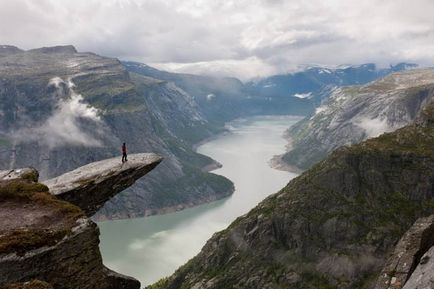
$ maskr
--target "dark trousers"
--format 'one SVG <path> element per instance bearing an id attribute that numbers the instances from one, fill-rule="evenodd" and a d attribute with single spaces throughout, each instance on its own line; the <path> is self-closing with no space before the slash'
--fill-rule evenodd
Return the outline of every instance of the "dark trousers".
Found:
<path id="1" fill-rule="evenodd" d="M 122 162 L 124 162 L 128 161 L 127 158 L 127 154 L 128 153 L 124 152 L 122 158 Z"/>

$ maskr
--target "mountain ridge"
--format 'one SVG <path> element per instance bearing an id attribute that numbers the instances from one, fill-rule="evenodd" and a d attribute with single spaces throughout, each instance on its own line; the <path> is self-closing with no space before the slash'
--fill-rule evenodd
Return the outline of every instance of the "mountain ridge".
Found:
<path id="1" fill-rule="evenodd" d="M 392 131 L 414 121 L 427 103 L 433 99 L 434 79 L 434 69 L 415 69 L 390 75 L 362 86 L 350 86 L 337 89 L 333 92 L 328 101 L 316 109 L 316 113 L 306 118 L 289 129 L 286 134 L 290 141 L 291 149 L 280 158 L 283 163 L 305 169 L 324 158 L 329 153 L 340 146 L 357 143 L 370 137 L 374 137 L 384 132 Z"/>

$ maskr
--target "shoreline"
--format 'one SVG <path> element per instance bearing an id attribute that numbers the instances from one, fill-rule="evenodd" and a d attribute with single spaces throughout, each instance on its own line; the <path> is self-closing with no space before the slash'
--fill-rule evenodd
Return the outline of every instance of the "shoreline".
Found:
<path id="1" fill-rule="evenodd" d="M 288 131 L 285 131 L 282 137 L 288 142 L 285 146 L 285 152 L 281 154 L 277 155 L 274 155 L 268 162 L 270 167 L 277 170 L 290 172 L 293 173 L 300 174 L 304 171 L 303 170 L 294 165 L 287 164 L 282 158 L 283 158 L 284 154 L 285 154 L 293 149 L 292 138 L 288 135 Z"/>
<path id="2" fill-rule="evenodd" d="M 287 163 L 282 160 L 282 158 L 283 154 L 281 155 L 276 155 L 271 158 L 268 163 L 271 168 L 282 171 L 286 171 L 292 173 L 299 174 L 303 173 L 303 170 L 295 166 L 287 164 Z"/>
<path id="3" fill-rule="evenodd" d="M 197 153 L 197 151 L 198 147 L 204 144 L 214 140 L 221 136 L 227 135 L 231 132 L 225 128 L 224 129 L 223 131 L 216 134 L 208 137 L 192 145 L 192 149 Z"/>

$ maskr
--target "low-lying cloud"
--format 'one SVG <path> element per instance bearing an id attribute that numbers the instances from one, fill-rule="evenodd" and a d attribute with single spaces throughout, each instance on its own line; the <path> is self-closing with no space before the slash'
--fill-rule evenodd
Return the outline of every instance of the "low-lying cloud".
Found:
<path id="1" fill-rule="evenodd" d="M 239 76 L 243 79 L 291 70 L 299 65 L 308 64 L 334 65 L 347 63 L 354 64 L 373 62 L 383 65 L 404 61 L 415 62 L 424 65 L 434 65 L 434 1 L 430 0 L 364 0 L 335 0 L 331 1 L 317 0 L 306 1 L 260 0 L 215 1 L 193 0 L 48 0 L 29 1 L 25 0 L 1 0 L 0 5 L 0 44 L 11 44 L 27 48 L 63 44 L 73 44 L 81 51 L 90 51 L 127 60 L 135 60 L 177 71 Z"/>
<path id="2" fill-rule="evenodd" d="M 40 125 L 35 127 L 23 129 L 14 134 L 13 138 L 18 142 L 23 141 L 36 141 L 41 144 L 45 145 L 50 149 L 60 146 L 69 145 L 93 146 L 94 147 L 101 146 L 101 142 L 94 136 L 99 136 L 98 129 L 102 129 L 103 124 L 99 114 L 101 113 L 96 109 L 88 104 L 84 103 L 82 95 L 76 93 L 73 89 L 74 85 L 71 80 L 65 81 L 58 77 L 51 79 L 48 85 L 56 88 L 55 94 L 57 95 L 58 102 L 52 114 Z M 92 135 L 86 131 L 86 127 L 84 123 L 91 126 L 93 131 Z"/>

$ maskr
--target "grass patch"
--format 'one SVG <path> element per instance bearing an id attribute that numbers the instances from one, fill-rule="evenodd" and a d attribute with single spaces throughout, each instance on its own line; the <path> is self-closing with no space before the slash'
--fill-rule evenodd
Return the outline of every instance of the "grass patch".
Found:
<path id="1" fill-rule="evenodd" d="M 39 248 L 45 246 L 50 246 L 54 245 L 61 240 L 71 231 L 69 229 L 65 229 L 53 231 L 54 230 L 47 230 L 33 229 L 31 230 L 18 230 L 6 235 L 1 238 L 0 243 L 0 253 L 9 253 L 13 252 L 22 257 L 27 251 Z"/>
<path id="2" fill-rule="evenodd" d="M 57 219 L 61 219 L 63 223 L 61 228 L 51 229 L 29 228 L 23 229 L 19 229 L 4 233 L 0 238 L 0 254 L 5 253 L 10 253 L 14 252 L 20 255 L 24 255 L 27 251 L 46 246 L 51 246 L 57 243 L 65 236 L 70 233 L 72 228 L 75 224 L 76 220 L 85 215 L 80 208 L 68 202 L 60 200 L 48 192 L 48 187 L 42 184 L 28 181 L 29 180 L 13 180 L 0 183 L 0 202 L 9 202 L 13 206 L 38 206 L 47 211 Z"/>
<path id="3" fill-rule="evenodd" d="M 0 287 L 2 289 L 53 289 L 53 288 L 49 283 L 35 279 L 36 280 L 28 281 L 30 282 L 16 283 L 10 284 Z"/>

